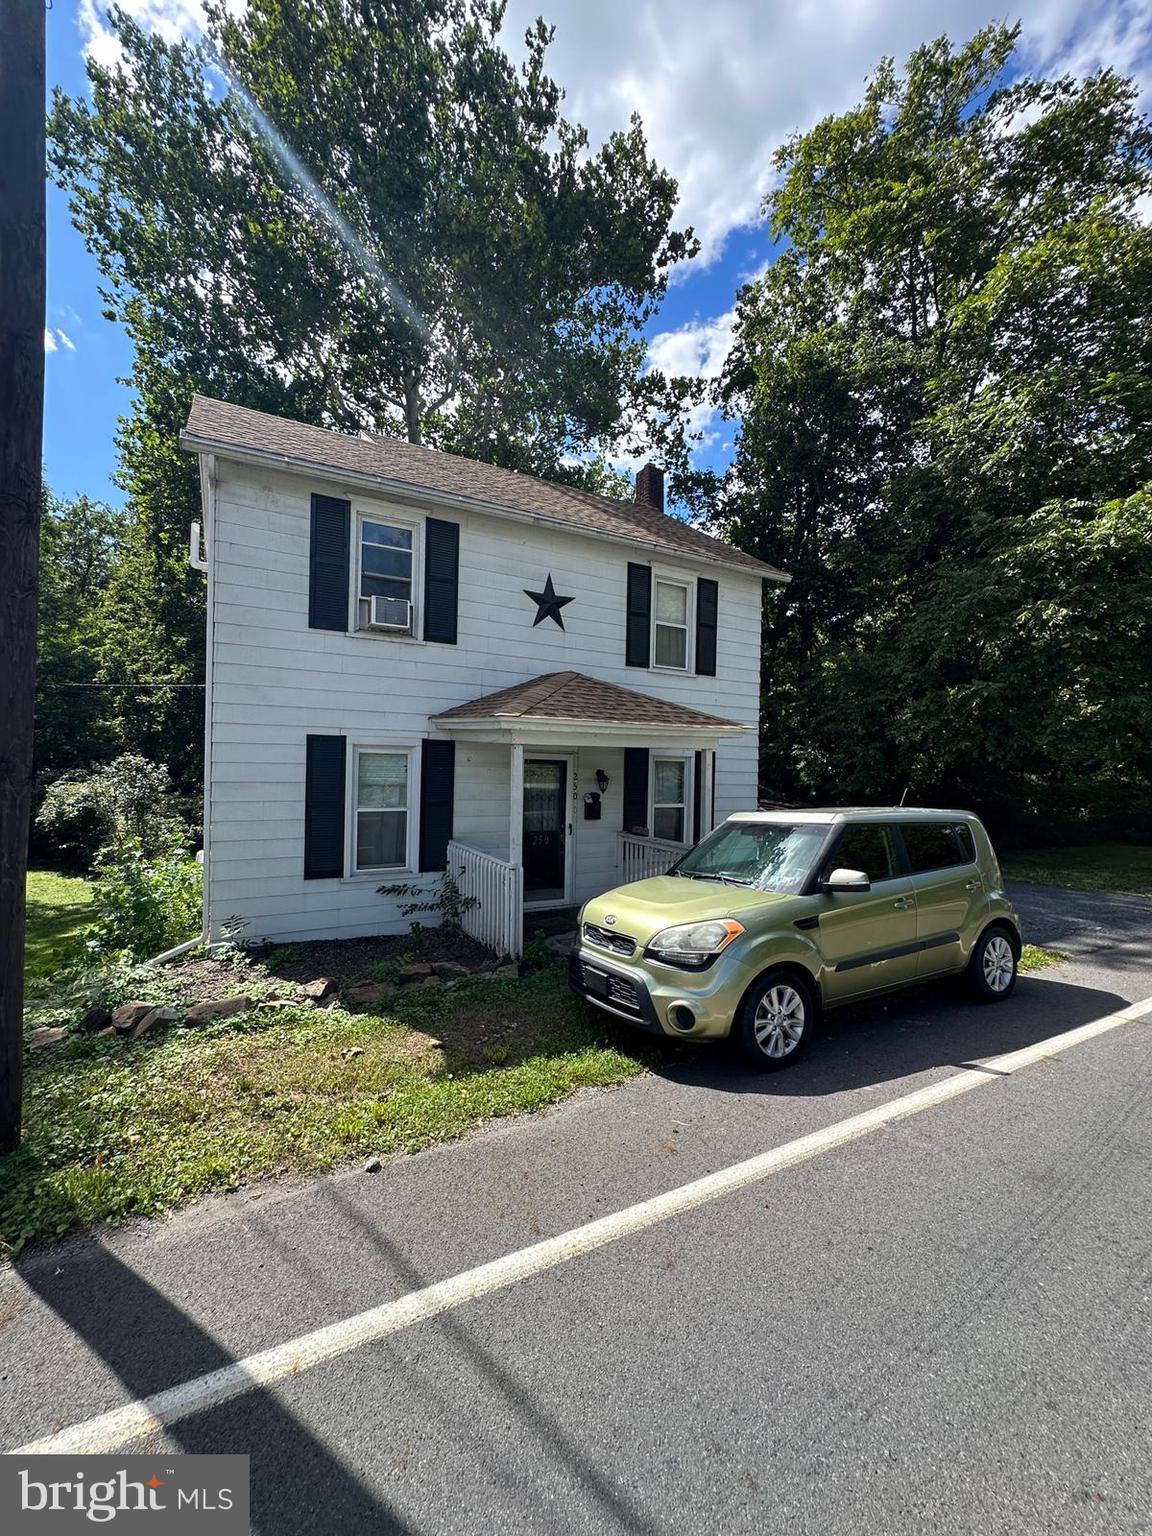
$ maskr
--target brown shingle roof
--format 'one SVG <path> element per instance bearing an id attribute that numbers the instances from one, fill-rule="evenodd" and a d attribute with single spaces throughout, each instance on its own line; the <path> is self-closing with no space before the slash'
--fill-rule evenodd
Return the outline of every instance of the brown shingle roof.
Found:
<path id="1" fill-rule="evenodd" d="M 396 439 L 352 436 L 195 395 L 181 444 L 192 451 L 204 447 L 233 448 L 321 468 L 328 468 L 467 499 L 512 512 L 549 519 L 568 526 L 747 569 L 778 580 L 788 580 L 779 570 L 675 517 L 639 504 L 617 500 Z"/>
<path id="2" fill-rule="evenodd" d="M 436 721 L 514 719 L 531 721 L 554 720 L 606 723 L 628 726 L 737 730 L 747 729 L 740 724 L 575 672 L 567 671 L 542 675 L 530 680 L 453 707 L 430 718 Z"/>

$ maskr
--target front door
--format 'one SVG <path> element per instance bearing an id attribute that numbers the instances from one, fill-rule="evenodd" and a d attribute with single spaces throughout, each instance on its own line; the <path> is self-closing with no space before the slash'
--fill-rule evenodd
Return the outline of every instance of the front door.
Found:
<path id="1" fill-rule="evenodd" d="M 525 902 L 531 904 L 563 904 L 566 898 L 566 871 L 568 816 L 568 781 L 569 765 L 566 759 L 525 759 L 524 768 L 523 828 L 523 861 Z"/>

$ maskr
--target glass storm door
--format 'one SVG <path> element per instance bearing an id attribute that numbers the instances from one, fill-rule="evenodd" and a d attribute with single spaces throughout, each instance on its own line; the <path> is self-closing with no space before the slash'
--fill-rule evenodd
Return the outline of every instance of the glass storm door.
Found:
<path id="1" fill-rule="evenodd" d="M 565 871 L 567 816 L 567 762 L 555 759 L 526 759 L 524 765 L 523 840 L 524 890 L 526 902 L 562 902 L 565 897 Z"/>

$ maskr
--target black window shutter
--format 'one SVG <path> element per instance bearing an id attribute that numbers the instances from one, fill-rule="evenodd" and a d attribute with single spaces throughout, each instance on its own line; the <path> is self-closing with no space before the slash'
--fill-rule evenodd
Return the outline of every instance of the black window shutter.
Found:
<path id="1" fill-rule="evenodd" d="M 447 863 L 447 847 L 453 831 L 455 741 L 427 738 L 422 742 L 420 794 L 419 867 L 421 871 L 445 870 Z"/>
<path id="2" fill-rule="evenodd" d="M 345 785 L 346 742 L 344 736 L 308 735 L 306 746 L 305 824 L 304 875 L 306 879 L 338 878 L 344 875 Z"/>
<path id="3" fill-rule="evenodd" d="M 456 645 L 458 633 L 459 524 L 428 517 L 425 523 L 425 561 L 423 638 L 427 641 Z"/>
<path id="4" fill-rule="evenodd" d="M 693 843 L 698 842 L 703 834 L 703 830 L 701 822 L 702 804 L 702 781 L 704 766 L 704 753 L 698 749 L 694 755 L 693 789 L 692 798 L 692 827 L 691 838 Z"/>
<path id="5" fill-rule="evenodd" d="M 714 579 L 699 578 L 697 582 L 695 666 L 696 674 L 715 676 L 717 657 L 718 585 Z"/>
<path id="6" fill-rule="evenodd" d="M 625 748 L 624 760 L 623 815 L 623 831 L 627 833 L 634 829 L 648 827 L 649 750 L 645 748 Z"/>
<path id="7" fill-rule="evenodd" d="M 348 628 L 350 593 L 350 501 L 314 494 L 311 498 L 309 597 L 309 627 L 345 632 Z"/>
<path id="8" fill-rule="evenodd" d="M 628 563 L 627 569 L 626 652 L 626 665 L 647 668 L 650 664 L 651 591 L 652 578 L 650 566 Z"/>

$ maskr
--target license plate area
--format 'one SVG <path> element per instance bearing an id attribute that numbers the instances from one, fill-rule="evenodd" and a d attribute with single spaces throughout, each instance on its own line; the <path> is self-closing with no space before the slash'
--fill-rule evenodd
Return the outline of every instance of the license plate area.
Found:
<path id="1" fill-rule="evenodd" d="M 600 997 L 607 998 L 609 990 L 609 978 L 606 972 L 585 963 L 582 967 L 583 982 L 586 990 Z"/>

